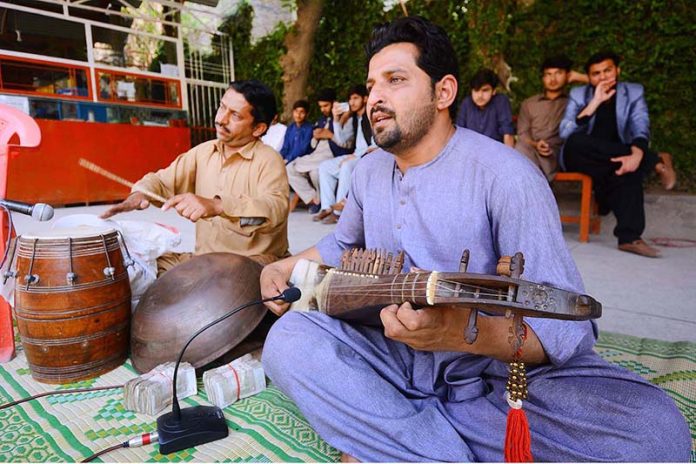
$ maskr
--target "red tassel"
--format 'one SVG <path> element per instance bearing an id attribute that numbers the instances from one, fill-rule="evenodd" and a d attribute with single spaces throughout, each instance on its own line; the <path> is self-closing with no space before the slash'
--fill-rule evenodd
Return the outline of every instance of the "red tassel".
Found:
<path id="1" fill-rule="evenodd" d="M 507 419 L 506 434 L 504 449 L 504 457 L 506 462 L 533 462 L 533 458 L 531 452 L 531 440 L 528 422 L 525 413 L 523 409 L 510 408 Z"/>

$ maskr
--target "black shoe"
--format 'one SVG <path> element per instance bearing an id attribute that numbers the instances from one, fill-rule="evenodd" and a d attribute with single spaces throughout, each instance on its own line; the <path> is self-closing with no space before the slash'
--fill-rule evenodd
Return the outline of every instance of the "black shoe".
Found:
<path id="1" fill-rule="evenodd" d="M 321 205 L 317 204 L 311 203 L 308 208 L 308 210 L 309 214 L 314 215 L 318 213 L 321 209 Z"/>

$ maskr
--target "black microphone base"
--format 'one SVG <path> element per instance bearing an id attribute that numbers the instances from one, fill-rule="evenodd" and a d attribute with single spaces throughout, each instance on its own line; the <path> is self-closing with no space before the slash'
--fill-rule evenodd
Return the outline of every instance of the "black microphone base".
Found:
<path id="1" fill-rule="evenodd" d="M 157 418 L 157 428 L 160 454 L 164 455 L 228 437 L 229 430 L 223 414 L 220 408 L 213 406 L 195 406 L 181 409 L 181 416 L 178 420 L 172 411 Z"/>

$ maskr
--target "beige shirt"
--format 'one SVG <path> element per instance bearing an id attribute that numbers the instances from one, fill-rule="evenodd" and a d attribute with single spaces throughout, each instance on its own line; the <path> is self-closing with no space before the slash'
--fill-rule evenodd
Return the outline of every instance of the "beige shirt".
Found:
<path id="1" fill-rule="evenodd" d="M 559 128 L 568 99 L 567 95 L 562 95 L 553 100 L 548 99 L 542 94 L 538 94 L 523 101 L 521 106 L 517 124 L 518 138 L 514 148 L 524 154 L 543 171 L 549 181 L 553 180 L 558 169 L 558 162 L 557 158 L 561 149 L 563 142 L 559 135 Z M 527 138 L 535 141 L 544 140 L 548 143 L 552 153 L 548 156 L 543 156 L 537 152 L 536 148 L 528 143 Z"/>
<path id="2" fill-rule="evenodd" d="M 284 160 L 275 150 L 259 141 L 254 141 L 244 146 L 240 150 L 225 157 L 222 142 L 212 140 L 201 144 L 176 158 L 168 167 L 145 176 L 133 187 L 146 189 L 167 198 L 184 193 L 192 193 L 210 199 L 216 196 L 221 198 L 224 213 L 219 216 L 203 219 L 196 222 L 196 239 L 195 254 L 214 252 L 231 252 L 246 256 L 261 255 L 271 255 L 277 258 L 285 256 L 288 251 L 287 229 L 289 188 Z"/>
<path id="3" fill-rule="evenodd" d="M 517 133 L 520 138 L 525 135 L 534 140 L 546 140 L 551 147 L 554 155 L 557 155 L 563 142 L 559 135 L 559 126 L 564 114 L 568 99 L 567 95 L 562 95 L 553 100 L 546 99 L 542 93 L 531 97 L 523 101 L 521 106 L 517 124 Z"/>

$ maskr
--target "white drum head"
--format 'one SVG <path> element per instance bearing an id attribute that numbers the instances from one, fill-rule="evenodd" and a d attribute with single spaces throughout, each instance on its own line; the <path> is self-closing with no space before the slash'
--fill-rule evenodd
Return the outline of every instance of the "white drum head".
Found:
<path id="1" fill-rule="evenodd" d="M 69 228 L 85 226 L 90 226 L 102 228 L 104 227 L 113 228 L 117 228 L 117 224 L 113 221 L 109 219 L 103 219 L 94 214 L 80 213 L 61 217 L 54 221 L 51 226 L 52 229 L 65 228 Z"/>
<path id="2" fill-rule="evenodd" d="M 116 232 L 113 227 L 101 226 L 96 226 L 80 225 L 82 226 L 56 228 L 49 230 L 33 232 L 31 235 L 25 234 L 20 237 L 24 240 L 42 239 L 46 240 L 70 239 L 76 239 L 93 237 L 97 237 L 101 235 L 105 235 Z"/>

